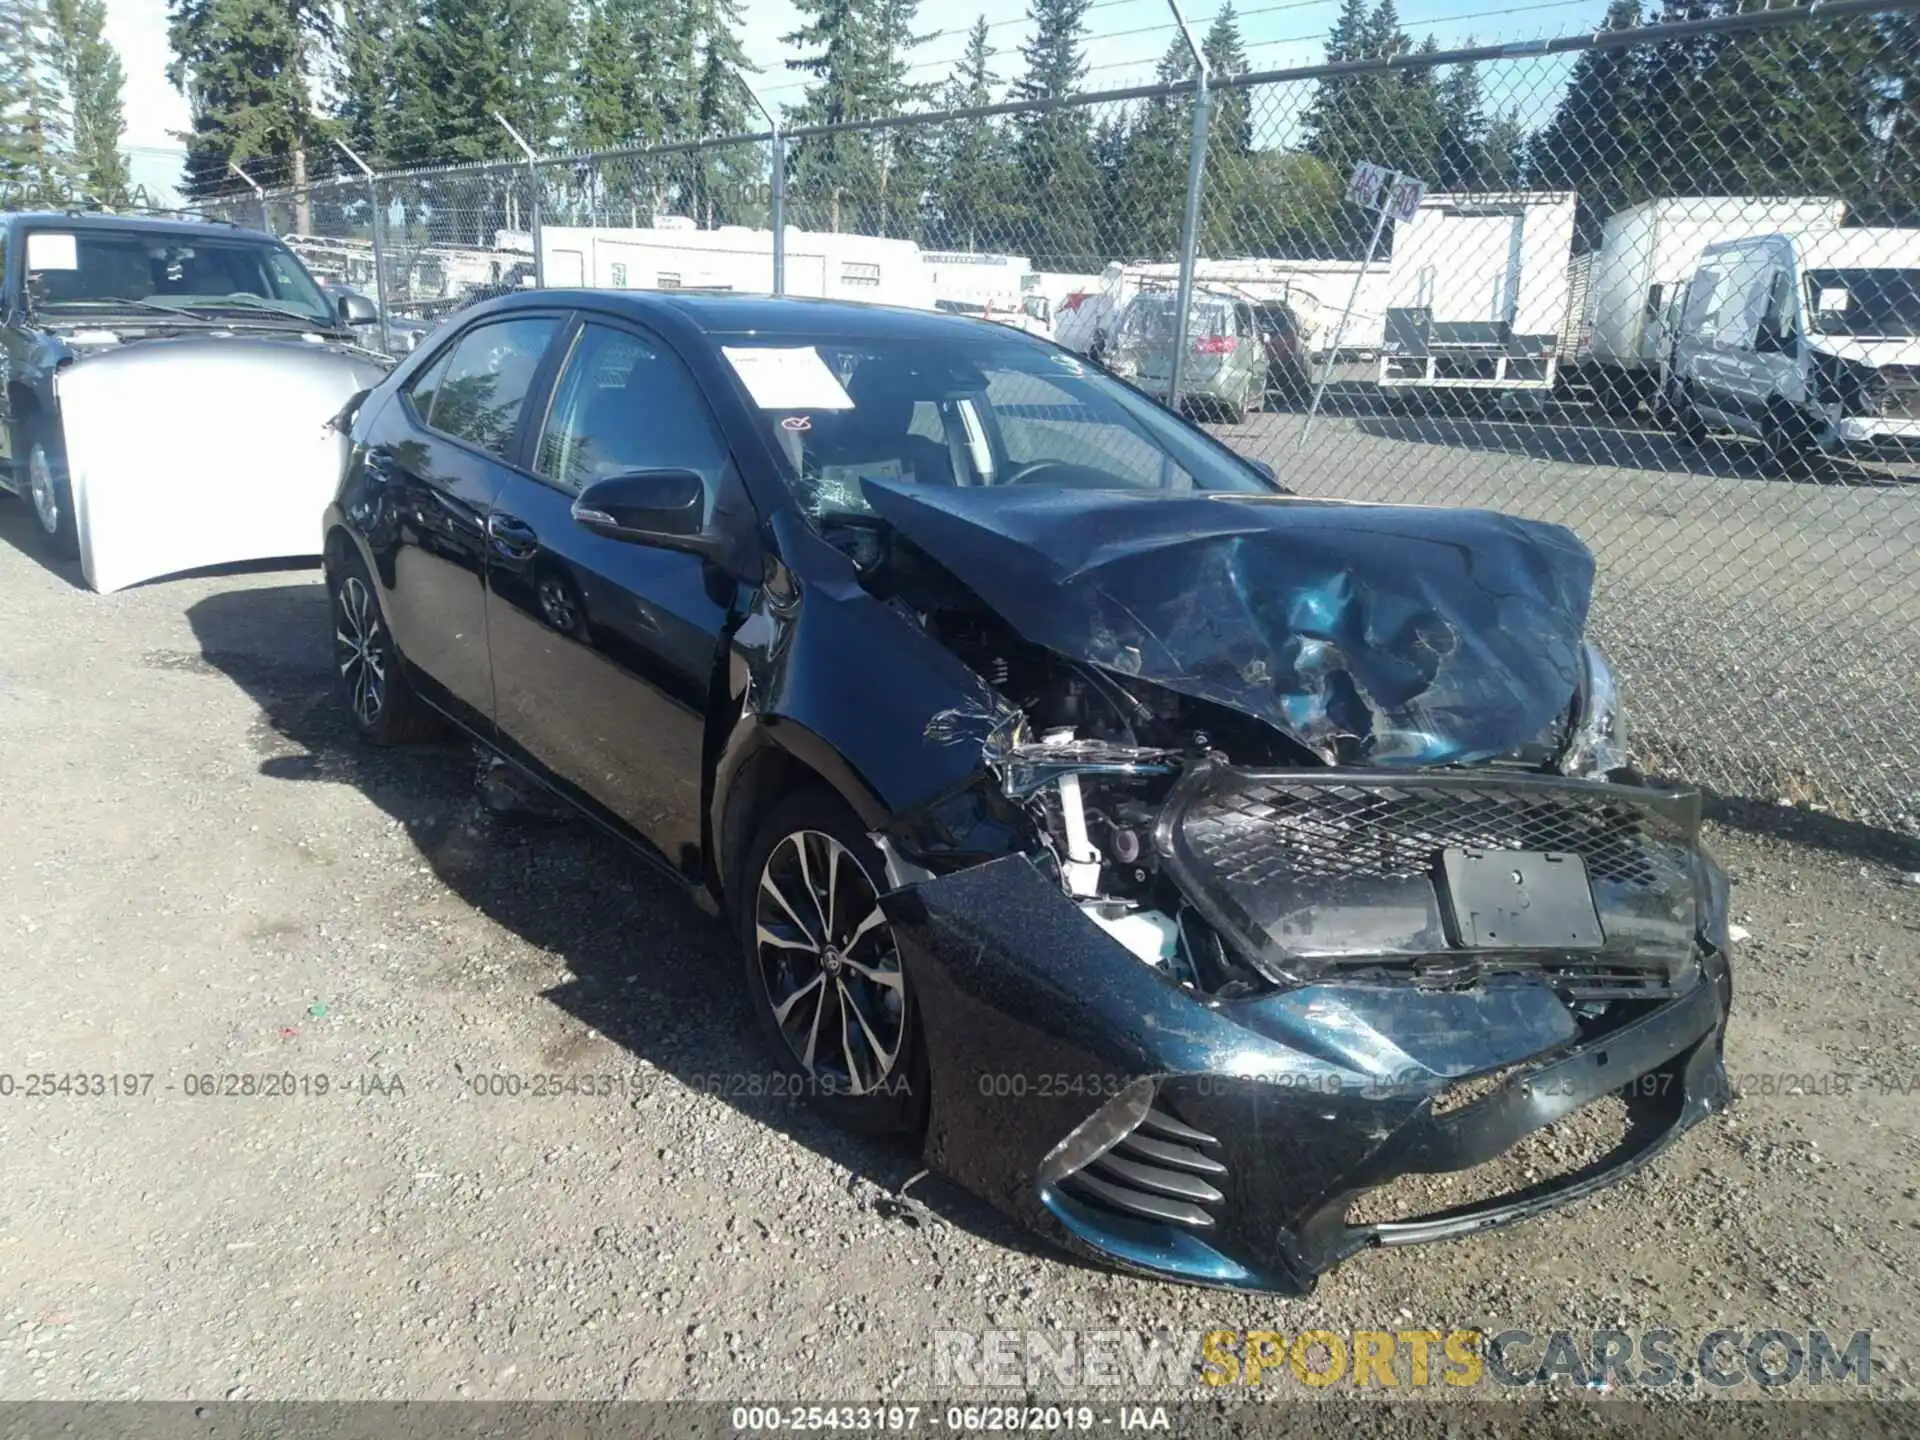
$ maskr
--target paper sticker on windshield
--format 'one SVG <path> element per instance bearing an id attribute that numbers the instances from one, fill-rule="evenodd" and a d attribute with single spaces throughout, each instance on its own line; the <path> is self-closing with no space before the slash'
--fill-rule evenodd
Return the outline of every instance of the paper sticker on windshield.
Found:
<path id="1" fill-rule="evenodd" d="M 1830 312 L 1844 311 L 1848 307 L 1849 293 L 1845 288 L 1823 288 L 1818 292 L 1817 311 Z"/>
<path id="2" fill-rule="evenodd" d="M 27 269 L 37 271 L 72 271 L 78 269 L 76 239 L 73 234 L 37 231 L 30 232 L 27 238 Z"/>
<path id="3" fill-rule="evenodd" d="M 774 410 L 844 410 L 854 408 L 854 402 L 814 348 L 722 347 L 725 356 L 759 408 Z"/>

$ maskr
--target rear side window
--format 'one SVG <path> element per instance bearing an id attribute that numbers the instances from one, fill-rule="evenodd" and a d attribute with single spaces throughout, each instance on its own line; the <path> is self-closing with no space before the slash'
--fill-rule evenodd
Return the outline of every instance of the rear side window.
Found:
<path id="1" fill-rule="evenodd" d="M 538 316 L 503 320 L 480 325 L 459 338 L 448 361 L 434 362 L 412 391 L 415 408 L 429 427 L 505 460 L 510 457 L 521 410 L 545 351 L 559 323 L 556 317 Z"/>

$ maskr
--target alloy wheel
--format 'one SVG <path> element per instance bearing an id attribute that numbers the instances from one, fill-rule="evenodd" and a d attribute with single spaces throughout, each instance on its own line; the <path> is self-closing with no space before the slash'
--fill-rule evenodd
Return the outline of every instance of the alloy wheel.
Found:
<path id="1" fill-rule="evenodd" d="M 30 497 L 39 522 L 48 535 L 58 534 L 61 518 L 60 499 L 44 446 L 36 445 L 31 448 L 28 461 Z"/>
<path id="2" fill-rule="evenodd" d="M 386 675 L 389 653 L 379 609 L 365 582 L 357 575 L 347 575 L 336 594 L 335 658 L 339 674 L 348 685 L 353 713 L 362 726 L 372 729 L 379 721 L 386 694 Z"/>
<path id="3" fill-rule="evenodd" d="M 784 836 L 772 849 L 762 869 L 755 904 L 755 947 L 773 1016 L 792 1055 L 806 1073 L 841 1093 L 863 1095 L 885 1087 L 901 1058 L 907 1023 L 904 977 L 897 946 L 878 903 L 878 888 L 851 850 L 829 834 L 804 829 Z"/>

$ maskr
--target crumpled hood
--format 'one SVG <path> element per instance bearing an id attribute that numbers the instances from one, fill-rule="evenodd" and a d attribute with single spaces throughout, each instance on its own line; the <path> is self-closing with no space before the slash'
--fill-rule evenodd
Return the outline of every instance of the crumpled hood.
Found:
<path id="1" fill-rule="evenodd" d="M 1288 498 L 1011 488 L 945 489 L 868 478 L 863 491 L 876 513 L 952 572 L 1028 640 L 1063 655 L 1239 710 L 1272 724 L 1332 763 L 1412 766 L 1471 761 L 1506 754 L 1540 735 L 1569 702 L 1581 674 L 1581 643 L 1593 581 L 1592 555 L 1567 528 L 1480 510 L 1385 506 Z"/>

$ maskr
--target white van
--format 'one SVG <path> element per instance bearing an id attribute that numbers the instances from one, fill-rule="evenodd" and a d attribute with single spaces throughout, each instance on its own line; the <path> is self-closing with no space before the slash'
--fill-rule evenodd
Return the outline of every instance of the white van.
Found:
<path id="1" fill-rule="evenodd" d="M 1777 464 L 1823 452 L 1875 458 L 1920 458 L 1920 230 L 1858 228 L 1735 240 L 1707 247 L 1689 284 L 1664 401 L 1678 429 L 1692 437 L 1718 424 L 1764 442 Z"/>

